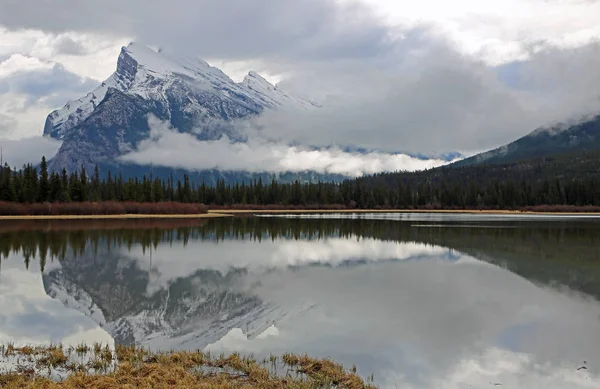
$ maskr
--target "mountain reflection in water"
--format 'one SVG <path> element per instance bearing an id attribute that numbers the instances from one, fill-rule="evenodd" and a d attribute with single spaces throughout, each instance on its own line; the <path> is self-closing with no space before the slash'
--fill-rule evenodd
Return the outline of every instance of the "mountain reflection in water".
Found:
<path id="1" fill-rule="evenodd" d="M 528 222 L 512 221 L 439 221 L 429 226 L 422 221 L 322 219 L 233 218 L 215 220 L 89 221 L 0 223 L 0 340 L 27 343 L 97 341 L 144 345 L 156 349 L 208 349 L 220 352 L 242 351 L 259 354 L 292 352 L 331 357 L 348 365 L 356 364 L 363 375 L 373 374 L 382 387 L 486 387 L 499 382 L 506 387 L 600 387 L 600 228 L 595 221 L 576 220 Z M 585 360 L 587 369 L 577 371 Z"/>

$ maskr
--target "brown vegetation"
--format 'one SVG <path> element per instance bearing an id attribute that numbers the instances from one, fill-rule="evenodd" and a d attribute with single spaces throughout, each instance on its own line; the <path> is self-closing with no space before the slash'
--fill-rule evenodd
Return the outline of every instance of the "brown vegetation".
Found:
<path id="1" fill-rule="evenodd" d="M 127 387 L 160 388 L 289 388 L 306 389 L 325 388 L 370 389 L 375 387 L 364 382 L 356 373 L 356 369 L 346 370 L 340 365 L 326 359 L 315 359 L 305 356 L 287 354 L 280 358 L 272 356 L 261 361 L 237 354 L 215 357 L 203 352 L 183 352 L 153 353 L 146 350 L 132 347 L 118 346 L 114 352 L 107 347 L 96 344 L 91 347 L 83 345 L 66 349 L 60 346 L 17 348 L 11 345 L 0 347 L 0 362 L 12 362 L 15 368 L 0 375 L 0 387 L 8 389 L 35 388 L 104 388 Z M 60 375 L 60 380 L 49 379 L 51 369 Z"/>
<path id="2" fill-rule="evenodd" d="M 6 233 L 18 231 L 43 231 L 47 232 L 64 231 L 88 231 L 111 230 L 123 230 L 127 229 L 142 230 L 156 229 L 167 230 L 171 229 L 200 227 L 206 224 L 209 220 L 194 218 L 185 219 L 175 218 L 150 218 L 146 219 L 86 219 L 58 220 L 34 220 L 22 219 L 0 220 L 0 233 Z"/>
<path id="3" fill-rule="evenodd" d="M 61 203 L 24 203 L 0 202 L 0 215 L 13 216 L 33 216 L 50 215 L 54 216 L 69 215 L 136 215 L 140 214 L 151 215 L 161 215 L 178 214 L 182 215 L 203 214 L 207 212 L 207 208 L 202 204 L 198 204 L 171 202 L 145 203 L 129 202 L 115 202 L 108 201 L 104 202 L 83 202 Z"/>
<path id="4" fill-rule="evenodd" d="M 32 217 L 41 216 L 106 216 L 129 215 L 199 215 L 208 213 L 215 214 L 220 212 L 227 213 L 292 212 L 296 213 L 305 212 L 309 213 L 320 212 L 354 212 L 358 213 L 371 212 L 471 212 L 494 213 L 517 212 L 548 213 L 600 213 L 600 206 L 544 205 L 531 206 L 513 209 L 469 209 L 454 207 L 444 209 L 427 205 L 421 208 L 399 209 L 392 209 L 378 206 L 371 209 L 359 209 L 340 204 L 310 205 L 282 205 L 278 204 L 268 205 L 237 204 L 231 205 L 214 205 L 206 206 L 202 204 L 170 202 L 147 203 L 127 202 L 84 202 L 62 203 L 17 203 L 0 201 L 0 216 L 28 216 Z"/>

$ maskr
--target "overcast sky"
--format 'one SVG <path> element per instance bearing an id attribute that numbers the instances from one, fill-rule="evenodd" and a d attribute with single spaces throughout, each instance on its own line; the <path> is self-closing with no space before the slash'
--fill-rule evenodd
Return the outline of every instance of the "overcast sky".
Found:
<path id="1" fill-rule="evenodd" d="M 330 147 L 357 146 L 382 152 L 404 152 L 433 154 L 457 151 L 469 154 L 504 144 L 538 127 L 600 111 L 600 0 L 514 0 L 492 1 L 459 0 L 451 2 L 439 0 L 224 0 L 217 2 L 205 0 L 133 1 L 106 0 L 101 4 L 76 0 L 40 1 L 0 0 L 0 138 L 16 139 L 39 137 L 47 114 L 70 100 L 83 96 L 113 72 L 120 47 L 134 41 L 202 57 L 239 81 L 248 70 L 256 70 L 285 89 L 323 102 L 325 108 L 311 116 L 274 113 L 260 117 L 259 124 L 284 144 L 288 142 Z M 55 144 L 45 142 L 41 147 L 55 148 Z"/>

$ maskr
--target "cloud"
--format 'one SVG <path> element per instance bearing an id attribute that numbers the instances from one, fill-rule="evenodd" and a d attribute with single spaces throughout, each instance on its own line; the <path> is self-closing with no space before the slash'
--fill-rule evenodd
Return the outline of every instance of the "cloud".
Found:
<path id="1" fill-rule="evenodd" d="M 0 146 L 2 149 L 3 161 L 8 163 L 12 167 L 20 168 L 23 164 L 30 163 L 36 164 L 40 162 L 42 156 L 45 156 L 48 160 L 56 154 L 62 142 L 46 137 L 39 136 L 37 137 L 25 138 L 17 140 L 2 139 L 0 136 Z"/>
<path id="2" fill-rule="evenodd" d="M 7 118 L 9 124 L 4 126 L 0 134 L 0 138 L 11 139 L 17 139 L 33 137 L 39 137 L 43 131 L 44 121 L 47 115 L 52 109 L 43 98 L 32 104 L 31 96 L 10 93 L 0 94 L 0 114 Z"/>
<path id="3" fill-rule="evenodd" d="M 600 11 L 600 1 L 554 1 L 532 0 L 513 0 L 480 2 L 469 0 L 459 0 L 448 2 L 437 0 L 425 0 L 417 2 L 406 0 L 363 0 L 375 8 L 375 12 L 383 17 L 391 24 L 401 24 L 409 27 L 424 23 L 434 25 L 440 33 L 457 44 L 460 51 L 483 59 L 487 62 L 495 64 L 526 59 L 530 51 L 546 46 L 574 47 L 586 44 L 600 36 L 600 27 L 597 22 Z"/>
<path id="4" fill-rule="evenodd" d="M 209 1 L 173 0 L 168 5 L 172 12 L 164 13 L 165 1 L 158 1 L 151 4 L 138 0 L 129 1 L 125 3 L 109 0 L 101 8 L 92 3 L 69 0 L 58 6 L 52 3 L 37 1 L 34 7 L 25 7 L 16 0 L 1 0 L 0 24 L 16 30 L 24 28 L 54 33 L 77 32 L 106 34 L 118 37 L 127 36 L 152 44 L 194 51 L 202 56 L 235 59 L 274 57 L 317 58 L 364 57 L 388 50 L 390 41 L 417 27 L 430 24 L 442 35 L 457 43 L 461 51 L 496 63 L 525 58 L 529 48 L 547 44 L 570 47 L 584 44 L 600 34 L 596 16 L 600 11 L 600 3 L 596 1 L 569 1 L 511 0 L 484 5 L 470 0 L 460 0 L 449 4 L 439 0 L 425 0 L 418 3 L 406 0 L 282 0 L 252 0 L 241 3 L 235 0 L 227 0 L 216 3 Z M 155 26 L 169 26 L 159 30 Z"/>
<path id="5" fill-rule="evenodd" d="M 63 104 L 68 100 L 80 97 L 80 95 L 85 94 L 97 86 L 97 82 L 92 80 L 80 77 L 66 70 L 62 65 L 54 63 L 47 63 L 40 61 L 36 58 L 25 57 L 21 55 L 14 55 L 0 64 L 0 95 L 9 93 L 25 95 L 30 99 L 29 104 L 33 103 L 42 98 L 46 99 L 46 103 L 52 106 L 59 104 Z M 50 99 L 56 99 L 56 101 L 47 101 Z"/>
<path id="6" fill-rule="evenodd" d="M 52 68 L 52 64 L 40 60 L 40 59 L 33 57 L 25 56 L 21 54 L 14 54 L 9 57 L 0 63 L 0 78 L 5 78 L 13 75 L 17 73 L 23 72 L 43 70 L 47 70 Z"/>
<path id="7" fill-rule="evenodd" d="M 283 142 L 291 141 L 318 146 L 334 144 L 347 144 L 390 151 L 432 152 L 457 151 L 469 153 L 496 147 L 522 136 L 538 127 L 600 111 L 600 77 L 597 73 L 599 44 L 594 43 L 581 48 L 569 49 L 550 48 L 541 51 L 526 61 L 514 66 L 508 75 L 488 66 L 482 62 L 457 53 L 449 42 L 429 40 L 420 50 L 413 51 L 397 69 L 377 69 L 370 65 L 348 64 L 344 67 L 328 66 L 300 69 L 292 80 L 282 82 L 281 87 L 304 92 L 319 91 L 325 109 L 314 112 L 269 112 L 254 120 L 254 125 L 267 136 Z"/>
<path id="8" fill-rule="evenodd" d="M 25 7 L 15 0 L 1 0 L 0 5 L 3 11 L 0 17 L 0 24 L 12 29 L 26 28 L 58 33 L 69 31 L 81 31 L 133 37 L 141 41 L 160 46 L 165 45 L 173 49 L 193 50 L 200 55 L 234 59 L 239 58 L 272 56 L 329 58 L 334 57 L 364 57 L 385 49 L 389 38 L 388 28 L 374 17 L 367 6 L 356 3 L 341 4 L 333 0 L 251 0 L 242 2 L 231 0 L 217 2 L 209 1 L 176 0 L 169 2 L 168 7 L 172 12 L 165 12 L 165 3 L 161 1 L 150 3 L 138 0 L 124 2 L 109 0 L 99 7 L 92 3 L 73 1 L 62 2 L 60 6 L 40 1 L 35 7 Z M 170 26 L 163 29 L 155 26 Z"/>
<path id="9" fill-rule="evenodd" d="M 16 126 L 16 121 L 12 118 L 8 116 L 0 114 L 0 134 L 3 135 L 9 132 L 13 128 Z"/>
<path id="10" fill-rule="evenodd" d="M 97 86 L 97 82 L 87 78 L 83 78 L 65 69 L 61 64 L 45 61 L 35 57 L 18 54 L 14 54 L 0 62 L 0 116 L 0 137 L 7 138 L 19 138 L 36 136 L 42 133 L 45 117 L 53 110 L 63 105 L 68 101 L 84 95 Z"/>
<path id="11" fill-rule="evenodd" d="M 185 246 L 162 244 L 155 247 L 153 253 L 153 277 L 146 291 L 150 294 L 162 289 L 166 289 L 175 280 L 192 276 L 197 270 L 197 257 L 207 258 L 201 264 L 203 270 L 215 270 L 224 275 L 234 269 L 246 269 L 251 272 L 260 273 L 296 267 L 319 265 L 330 267 L 345 267 L 351 262 L 357 263 L 414 260 L 435 258 L 444 261 L 451 261 L 450 251 L 444 247 L 407 242 L 384 241 L 356 236 L 350 236 L 345 238 L 328 238 L 318 241 L 283 239 L 262 241 L 238 240 L 228 241 L 226 245 L 208 245 L 203 242 L 191 242 Z M 120 254 L 137 262 L 140 268 L 144 268 L 147 260 L 146 253 L 142 247 L 135 247 L 131 249 L 122 249 Z M 175 256 L 178 261 L 172 261 Z"/>
<path id="12" fill-rule="evenodd" d="M 0 41 L 4 42 L 0 49 L 0 58 L 8 58 L 13 55 L 18 54 L 49 63 L 61 63 L 67 70 L 85 78 L 91 78 L 100 82 L 106 78 L 114 71 L 121 46 L 128 44 L 133 38 L 125 36 L 116 38 L 111 36 L 80 32 L 52 33 L 38 30 L 22 29 L 10 30 L 0 25 Z"/>
<path id="13" fill-rule="evenodd" d="M 114 68 L 119 45 L 126 37 L 174 51 L 204 57 L 235 72 L 237 77 L 251 66 L 269 74 L 271 79 L 282 79 L 280 88 L 324 102 L 326 108 L 315 114 L 271 112 L 253 123 L 278 144 L 296 142 L 306 145 L 331 148 L 330 154 L 334 154 L 337 146 L 353 145 L 383 152 L 405 152 L 431 154 L 456 151 L 468 154 L 499 146 L 527 133 L 535 128 L 600 110 L 598 100 L 597 43 L 592 42 L 600 33 L 595 18 L 600 2 L 544 2 L 536 0 L 513 0 L 492 4 L 493 12 L 478 3 L 462 0 L 451 6 L 436 0 L 415 2 L 378 0 L 351 1 L 317 0 L 251 0 L 242 4 L 234 0 L 219 2 L 176 0 L 168 5 L 173 12 L 165 13 L 163 2 L 145 3 L 135 0 L 119 4 L 112 0 L 100 8 L 90 3 L 70 0 L 61 7 L 43 2 L 30 10 L 13 0 L 0 0 L 0 24 L 9 28 L 0 31 L 0 39 L 7 39 L 9 49 L 0 48 L 0 52 L 14 53 L 15 47 L 25 47 L 24 53 L 44 61 L 53 59 L 64 64 L 66 70 L 97 79 L 106 78 Z M 22 122 L 32 117 L 0 110 Z M 44 104 L 56 109 L 61 96 Z M 44 114 L 36 119 L 42 124 Z M 157 30 L 156 25 L 170 28 Z M 330 159 L 337 156 L 321 154 Z"/>
<path id="14" fill-rule="evenodd" d="M 110 336 L 89 318 L 83 314 L 65 306 L 59 301 L 48 296 L 44 288 L 42 276 L 37 264 L 33 263 L 31 270 L 25 270 L 23 264 L 23 257 L 19 255 L 12 255 L 3 260 L 0 276 L 0 337 L 0 343 L 14 342 L 18 345 L 31 345 L 55 343 L 63 343 L 66 347 L 78 345 L 84 338 L 87 342 L 98 341 L 113 346 L 114 342 Z"/>
<path id="15" fill-rule="evenodd" d="M 236 170 L 255 172 L 291 172 L 314 171 L 321 173 L 340 174 L 354 177 L 386 171 L 411 170 L 421 170 L 445 164 L 446 161 L 433 159 L 425 160 L 401 154 L 393 154 L 374 152 L 366 153 L 348 152 L 336 147 L 320 149 L 310 149 L 299 146 L 291 146 L 281 143 L 273 143 L 257 137 L 250 137 L 248 143 L 232 142 L 226 137 L 212 141 L 200 141 L 193 135 L 175 131 L 156 118 L 150 117 L 149 122 L 151 130 L 149 138 L 140 142 L 137 146 L 137 150 L 121 157 L 121 161 L 142 164 L 150 164 L 195 170 L 205 169 Z"/>
<path id="16" fill-rule="evenodd" d="M 579 47 L 567 49 L 560 49 L 556 47 L 549 47 L 540 51 L 526 61 L 520 63 L 516 71 L 519 82 L 544 95 L 549 99 L 556 99 L 564 103 L 571 101 L 571 106 L 579 107 L 593 104 L 596 108 L 600 107 L 600 58 L 600 41 Z"/>
<path id="17" fill-rule="evenodd" d="M 76 41 L 72 38 L 65 35 L 60 35 L 56 40 L 54 47 L 54 54 L 58 55 L 62 54 L 69 55 L 84 55 L 88 53 L 88 49 L 80 42 Z"/>

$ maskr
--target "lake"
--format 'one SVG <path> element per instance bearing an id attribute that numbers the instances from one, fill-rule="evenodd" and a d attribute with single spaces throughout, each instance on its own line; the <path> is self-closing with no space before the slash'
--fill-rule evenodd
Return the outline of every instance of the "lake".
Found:
<path id="1" fill-rule="evenodd" d="M 345 214 L 185 220 L 2 221 L 0 230 L 0 343 L 34 344 L 95 342 L 133 344 L 159 350 L 177 349 L 251 353 L 258 356 L 290 352 L 329 357 L 350 367 L 355 364 L 363 377 L 374 375 L 375 383 L 384 388 L 600 388 L 600 220 L 596 217 L 440 214 Z"/>

